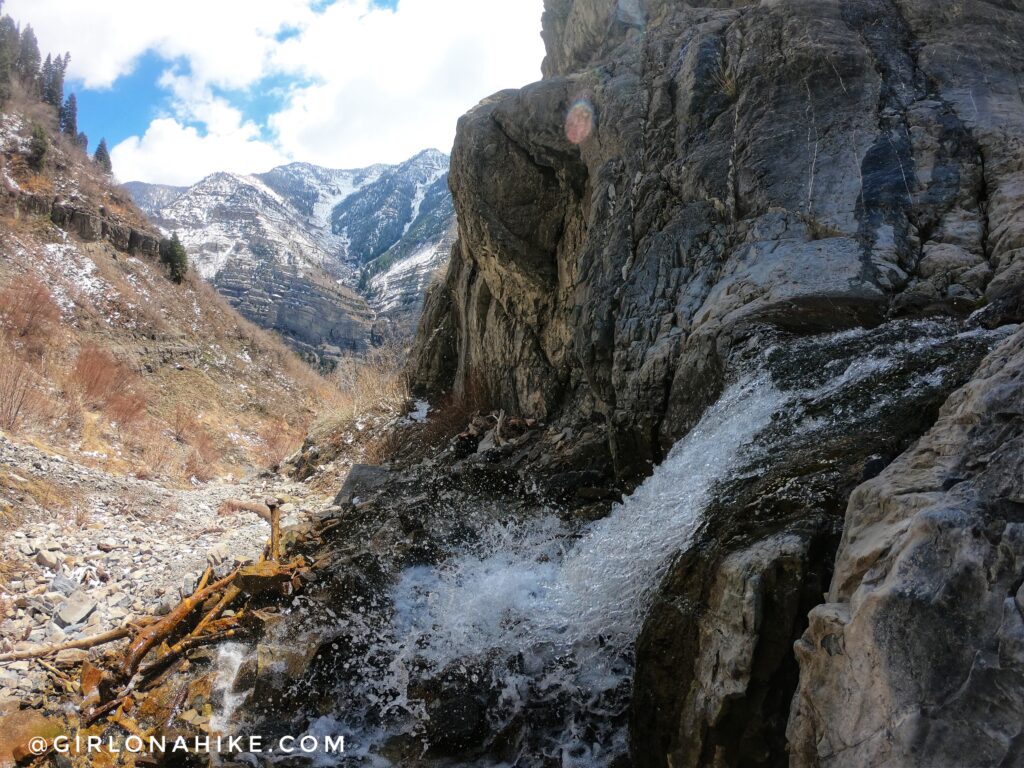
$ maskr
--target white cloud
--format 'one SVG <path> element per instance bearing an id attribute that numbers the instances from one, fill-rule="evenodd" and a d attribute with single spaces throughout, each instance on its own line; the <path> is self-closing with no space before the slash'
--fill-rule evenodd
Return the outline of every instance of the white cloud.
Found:
<path id="1" fill-rule="evenodd" d="M 73 54 L 69 74 L 91 88 L 108 88 L 122 75 L 129 73 L 138 57 L 151 50 L 169 59 L 185 58 L 200 82 L 225 87 L 245 87 L 260 78 L 277 43 L 276 36 L 281 29 L 296 23 L 307 24 L 312 16 L 307 0 L 176 0 L 172 2 L 144 0 L 6 0 L 5 11 L 18 19 L 33 25 L 45 50 L 68 50 Z"/>
<path id="2" fill-rule="evenodd" d="M 160 118 L 152 122 L 143 137 L 130 137 L 111 149 L 113 165 L 120 180 L 138 180 L 177 185 L 189 185 L 216 171 L 247 173 L 264 171 L 288 161 L 275 147 L 258 139 L 258 128 L 250 123 L 238 124 L 233 131 L 210 132 L 202 135 L 195 126 L 184 125 L 173 118 Z"/>
<path id="3" fill-rule="evenodd" d="M 259 171 L 267 165 L 294 159 L 343 168 L 403 160 L 427 146 L 449 151 L 458 117 L 482 98 L 502 88 L 517 87 L 538 78 L 543 49 L 539 35 L 543 0 L 401 0 L 396 11 L 372 7 L 369 0 L 339 0 L 318 13 L 312 0 L 182 0 L 172 4 L 126 0 L 6 0 L 5 9 L 35 26 L 45 50 L 72 50 L 71 76 L 92 88 L 109 87 L 149 50 L 187 65 L 171 67 L 160 81 L 169 98 L 169 115 L 153 121 L 144 136 L 127 139 L 112 151 L 120 177 L 175 183 L 191 182 L 214 170 Z M 245 120 L 223 91 L 253 88 L 269 75 L 295 76 L 284 107 L 266 119 L 265 130 Z"/>
<path id="4" fill-rule="evenodd" d="M 396 13 L 383 9 L 370 10 L 366 2 L 340 2 L 328 8 L 314 25 L 276 48 L 273 61 L 280 69 L 299 72 L 317 80 L 316 84 L 296 90 L 288 106 L 269 121 L 283 148 L 296 157 L 316 157 L 325 164 L 346 167 L 401 160 L 428 146 L 449 151 L 458 117 L 481 99 L 502 88 L 521 86 L 539 78 L 543 48 L 539 37 L 542 0 L 401 0 Z"/>

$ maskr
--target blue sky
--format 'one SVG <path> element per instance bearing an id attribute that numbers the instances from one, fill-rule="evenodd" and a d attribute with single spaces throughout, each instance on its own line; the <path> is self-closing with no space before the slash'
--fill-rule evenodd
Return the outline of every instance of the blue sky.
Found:
<path id="1" fill-rule="evenodd" d="M 398 162 L 429 146 L 449 151 L 458 117 L 486 95 L 538 79 L 543 50 L 539 35 L 543 0 L 295 0 L 179 0 L 175 4 L 117 0 L 6 0 L 4 9 L 21 22 L 33 24 L 44 50 L 72 52 L 68 86 L 79 96 L 79 123 L 94 145 L 106 136 L 119 179 L 188 185 L 214 171 L 257 172 L 294 159 L 335 167 L 359 167 L 378 162 Z"/>

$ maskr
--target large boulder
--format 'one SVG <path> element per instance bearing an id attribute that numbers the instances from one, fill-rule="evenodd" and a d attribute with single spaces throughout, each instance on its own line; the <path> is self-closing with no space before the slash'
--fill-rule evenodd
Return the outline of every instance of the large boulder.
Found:
<path id="1" fill-rule="evenodd" d="M 801 672 L 789 730 L 793 766 L 903 766 L 912 767 L 1020 765 L 1024 759 L 1021 725 L 1024 714 L 1024 474 L 1024 331 L 1019 331 L 988 357 L 973 380 L 948 400 L 936 425 L 908 452 L 852 494 L 828 600 L 810 613 L 810 625 L 796 646 Z"/>

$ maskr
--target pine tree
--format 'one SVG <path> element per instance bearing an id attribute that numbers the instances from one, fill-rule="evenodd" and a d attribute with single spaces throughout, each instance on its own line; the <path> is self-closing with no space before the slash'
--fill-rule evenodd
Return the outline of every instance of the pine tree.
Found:
<path id="1" fill-rule="evenodd" d="M 35 171 L 40 172 L 43 170 L 48 149 L 48 140 L 46 132 L 44 128 L 37 124 L 33 124 L 28 160 L 29 164 Z"/>
<path id="2" fill-rule="evenodd" d="M 112 173 L 112 163 L 111 159 L 105 138 L 102 138 L 98 145 L 93 158 L 96 163 L 104 172 L 108 174 Z"/>
<path id="3" fill-rule="evenodd" d="M 178 237 L 177 233 L 173 233 L 171 238 L 162 240 L 160 246 L 160 253 L 161 261 L 169 267 L 170 279 L 179 284 L 183 281 L 188 269 L 188 259 L 186 250 Z"/>
<path id="4" fill-rule="evenodd" d="M 66 100 L 61 108 L 59 117 L 60 121 L 60 128 L 62 132 L 74 140 L 78 135 L 77 112 L 77 99 L 75 94 L 71 93 Z"/>
<path id="5" fill-rule="evenodd" d="M 16 68 L 18 75 L 27 86 L 34 86 L 38 80 L 41 58 L 38 42 L 32 27 L 27 25 L 21 35 L 19 53 Z"/>
<path id="6" fill-rule="evenodd" d="M 46 103 L 50 103 L 49 99 L 50 87 L 54 74 L 54 67 L 51 55 L 48 54 L 40 69 L 38 81 L 38 92 Z"/>
<path id="7" fill-rule="evenodd" d="M 74 139 L 75 143 L 83 152 L 87 153 L 88 151 L 89 140 L 87 135 L 83 132 L 79 132 Z"/>
<path id="8" fill-rule="evenodd" d="M 14 75 L 20 49 L 20 33 L 14 20 L 9 16 L 4 15 L 0 20 L 0 102 L 6 101 L 11 96 L 11 83 Z"/>
<path id="9" fill-rule="evenodd" d="M 60 110 L 64 102 L 64 91 L 65 73 L 70 56 L 58 56 L 52 61 L 52 69 L 48 79 L 44 75 L 42 86 L 43 100 Z M 46 58 L 50 61 L 50 55 Z"/>

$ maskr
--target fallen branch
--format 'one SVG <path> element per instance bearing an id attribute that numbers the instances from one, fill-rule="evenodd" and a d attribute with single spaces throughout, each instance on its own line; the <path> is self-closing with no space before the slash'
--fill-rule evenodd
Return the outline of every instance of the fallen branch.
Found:
<path id="1" fill-rule="evenodd" d="M 231 512 L 246 511 L 251 512 L 257 515 L 267 522 L 271 523 L 271 511 L 269 507 L 263 504 L 243 501 L 236 499 L 228 499 L 221 504 L 221 512 Z"/>
<path id="2" fill-rule="evenodd" d="M 147 627 L 132 641 L 116 671 L 122 681 L 127 682 L 135 675 L 142 660 L 150 650 L 166 638 L 199 605 L 208 597 L 229 585 L 238 573 L 233 571 L 230 575 L 184 599 L 171 613 Z"/>
<path id="3" fill-rule="evenodd" d="M 41 658 L 55 655 L 65 650 L 86 650 L 131 636 L 139 627 L 130 625 L 89 637 L 50 646 L 36 646 L 32 648 L 0 655 L 0 663 Z M 139 624 L 146 626 L 158 620 L 154 618 L 140 619 Z"/>

